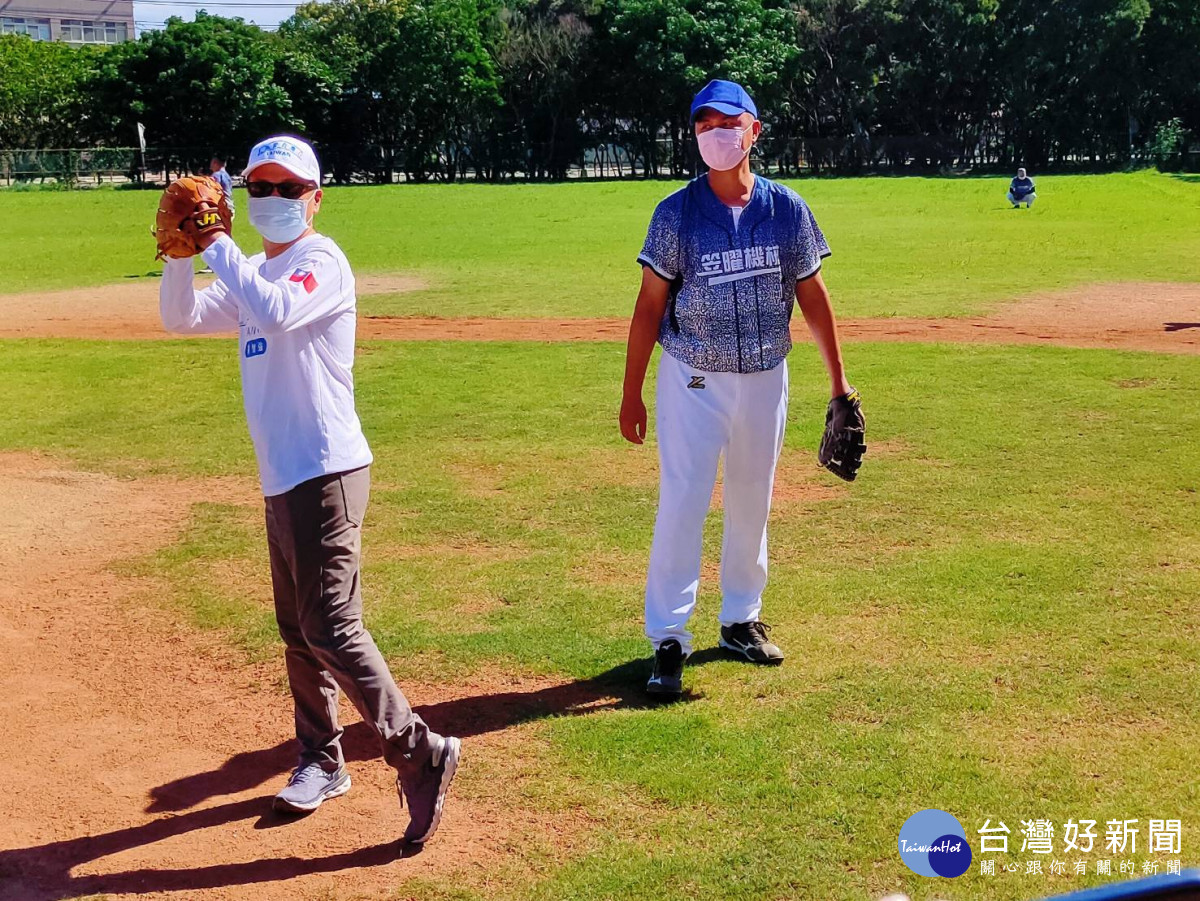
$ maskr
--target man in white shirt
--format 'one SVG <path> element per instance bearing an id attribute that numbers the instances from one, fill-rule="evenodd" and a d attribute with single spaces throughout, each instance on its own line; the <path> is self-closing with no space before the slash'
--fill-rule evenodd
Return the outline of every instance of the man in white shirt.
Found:
<path id="1" fill-rule="evenodd" d="M 219 279 L 203 291 L 193 288 L 191 259 L 166 259 L 160 293 L 161 320 L 170 331 L 193 334 L 238 330 L 244 404 L 264 494 L 276 616 L 282 638 L 302 755 L 287 785 L 275 798 L 276 810 L 306 813 L 349 790 L 337 713 L 339 687 L 380 736 L 384 757 L 398 772 L 397 787 L 412 817 L 404 839 L 417 845 L 435 832 L 460 753 L 459 739 L 437 735 L 413 712 L 363 623 L 360 584 L 360 536 L 368 498 L 371 454 L 356 414 L 352 373 L 356 319 L 355 277 L 338 245 L 312 228 L 322 200 L 320 168 L 312 146 L 293 136 L 277 136 L 260 142 L 252 149 L 245 173 L 250 224 L 263 236 L 264 253 L 247 258 L 223 230 L 202 237 L 203 257 Z"/>

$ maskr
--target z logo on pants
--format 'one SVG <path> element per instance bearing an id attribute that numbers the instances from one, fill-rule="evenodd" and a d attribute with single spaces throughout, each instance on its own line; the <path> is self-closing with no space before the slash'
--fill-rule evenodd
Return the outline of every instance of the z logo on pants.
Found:
<path id="1" fill-rule="evenodd" d="M 705 389 L 705 376 L 696 376 L 694 375 L 690 377 L 690 381 L 687 387 L 690 389 L 699 389 L 701 390 Z"/>

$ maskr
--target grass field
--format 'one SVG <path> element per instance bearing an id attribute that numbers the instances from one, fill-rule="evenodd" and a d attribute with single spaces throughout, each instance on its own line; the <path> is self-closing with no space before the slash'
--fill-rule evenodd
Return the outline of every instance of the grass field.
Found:
<path id="1" fill-rule="evenodd" d="M 582 716 L 542 718 L 525 753 L 541 776 L 518 789 L 528 808 L 586 810 L 589 827 L 575 842 L 519 848 L 487 881 L 405 883 L 395 897 L 428 899 L 791 898 L 858 901 L 901 886 L 917 900 L 1025 900 L 1098 882 L 1091 854 L 1088 878 L 977 873 L 934 884 L 907 871 L 895 853 L 898 828 L 915 810 L 937 806 L 958 815 L 972 840 L 986 819 L 1006 821 L 1019 848 L 1019 820 L 1182 818 L 1184 862 L 1194 861 L 1200 792 L 1194 777 L 1200 690 L 1199 357 L 1051 348 L 852 344 L 845 350 L 851 377 L 864 395 L 872 449 L 859 481 L 848 487 L 817 471 L 812 457 L 824 409 L 824 380 L 812 346 L 793 352 L 791 417 L 772 532 L 772 579 L 763 616 L 790 657 L 782 669 L 761 670 L 704 653 L 686 673 L 694 698 L 666 709 L 632 703 Z M 656 498 L 654 449 L 625 446 L 614 427 L 624 352 L 618 344 L 366 343 L 358 360 L 359 409 L 377 459 L 366 543 L 369 624 L 401 682 L 436 684 L 489 670 L 635 687 L 645 676 L 640 597 Z M 1007 210 L 1000 182 L 887 179 L 803 183 L 835 252 L 826 271 L 840 311 L 858 315 L 962 313 L 1029 290 L 1111 280 L 1189 280 L 1200 243 L 1200 187 L 1155 174 L 1039 179 L 1040 205 L 1030 213 Z M 416 270 L 432 284 L 425 292 L 372 301 L 389 313 L 618 315 L 630 308 L 640 234 L 663 184 L 330 190 L 327 225 L 362 271 Z M 46 451 L 88 467 L 132 476 L 245 474 L 253 468 L 231 348 L 223 341 L 122 342 L 0 341 L 0 448 Z M 102 283 L 149 269 L 147 193 L 0 194 L 0 243 L 47 253 L 5 253 L 3 285 L 13 291 Z M 128 567 L 169 577 L 168 604 L 200 627 L 221 629 L 252 658 L 276 655 L 259 511 L 210 502 L 196 506 L 185 540 Z M 715 645 L 718 598 L 712 577 L 701 588 L 696 647 Z M 505 773 L 464 771 L 462 793 L 493 792 Z M 65 218 L 90 230 L 83 246 L 50 250 Z M 706 572 L 711 572 L 721 523 L 710 516 Z"/>
<path id="2" fill-rule="evenodd" d="M 1032 211 L 1013 211 L 1004 199 L 1005 179 L 954 180 L 914 178 L 803 181 L 792 184 L 810 202 L 835 254 L 826 275 L 842 315 L 960 315 L 1036 290 L 1107 281 L 1190 281 L 1200 249 L 1200 192 L 1195 185 L 1167 175 L 1137 174 L 1039 178 L 1039 202 Z M 427 278 L 430 288 L 418 293 L 370 299 L 366 312 L 402 315 L 606 316 L 627 314 L 637 282 L 636 257 L 655 202 L 676 187 L 669 182 L 530 186 L 412 186 L 329 188 L 321 228 L 338 240 L 361 272 L 413 271 Z M 84 193 L 0 192 L 0 293 L 107 283 L 158 271 L 148 230 L 156 208 L 156 193 L 107 190 Z M 250 248 L 256 239 L 244 219 L 238 237 Z M 245 194 L 238 191 L 238 207 L 245 213 Z"/>

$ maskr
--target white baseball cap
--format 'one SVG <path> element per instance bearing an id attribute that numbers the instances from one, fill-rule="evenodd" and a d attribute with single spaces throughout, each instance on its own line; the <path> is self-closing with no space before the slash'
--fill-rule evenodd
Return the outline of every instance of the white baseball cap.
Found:
<path id="1" fill-rule="evenodd" d="M 320 167 L 314 150 L 308 142 L 290 135 L 279 135 L 264 139 L 255 145 L 250 152 L 248 163 L 242 174 L 244 178 L 248 178 L 254 170 L 267 163 L 276 163 L 301 179 L 321 185 Z"/>

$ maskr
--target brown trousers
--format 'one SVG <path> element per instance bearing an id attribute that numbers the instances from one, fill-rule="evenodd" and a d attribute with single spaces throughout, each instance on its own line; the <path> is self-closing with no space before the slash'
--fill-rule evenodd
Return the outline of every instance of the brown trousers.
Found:
<path id="1" fill-rule="evenodd" d="M 295 707 L 295 728 L 301 747 L 300 764 L 316 762 L 329 771 L 344 764 L 338 718 L 339 686 L 380 737 L 386 761 L 403 775 L 424 764 L 431 750 L 431 732 L 399 690 L 379 650 L 363 625 L 360 574 L 361 531 L 370 485 L 369 467 L 323 476 L 304 482 L 282 495 L 266 498 L 266 519 L 276 614 L 280 633 L 286 645 L 286 668 Z"/>

